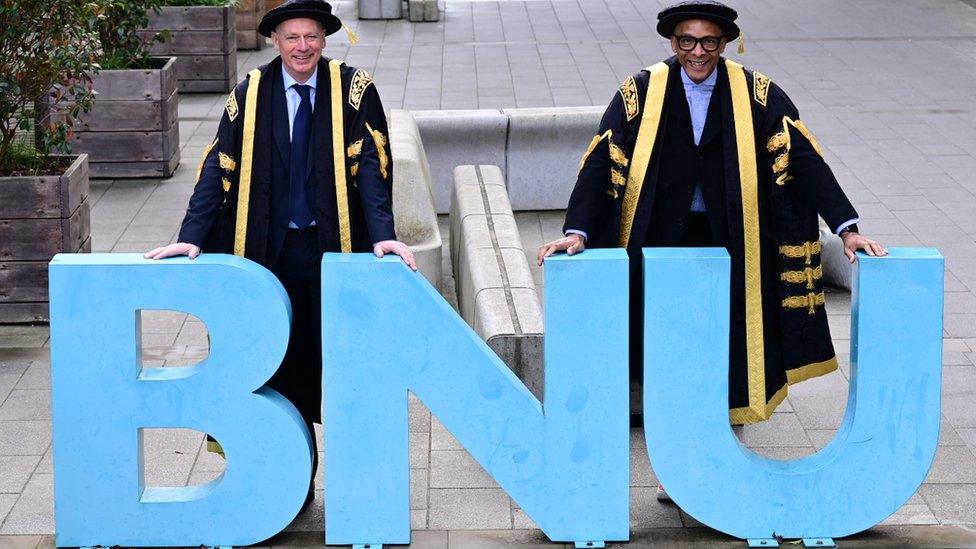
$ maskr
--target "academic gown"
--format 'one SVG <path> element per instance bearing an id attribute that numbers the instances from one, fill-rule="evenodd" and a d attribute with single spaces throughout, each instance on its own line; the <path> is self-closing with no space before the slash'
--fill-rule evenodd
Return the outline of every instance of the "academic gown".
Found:
<path id="1" fill-rule="evenodd" d="M 293 323 L 288 353 L 270 385 L 290 399 L 309 422 L 320 422 L 321 364 L 318 283 L 318 260 L 324 252 L 370 252 L 375 242 L 396 239 L 392 213 L 392 160 L 385 113 L 369 73 L 325 57 L 319 62 L 305 185 L 309 208 L 317 226 L 316 236 L 283 250 L 289 225 L 288 212 L 291 141 L 280 57 L 267 64 L 250 72 L 228 97 L 215 140 L 206 150 L 198 174 L 198 180 L 180 231 L 179 241 L 197 244 L 206 252 L 234 253 L 255 261 L 272 270 L 284 284 L 292 301 Z"/>
<path id="2" fill-rule="evenodd" d="M 695 145 L 676 56 L 640 71 L 623 82 L 606 110 L 598 132 L 583 157 L 577 182 L 568 205 L 564 228 L 587 232 L 587 247 L 625 247 L 631 259 L 631 373 L 641 372 L 643 323 L 640 251 L 643 246 L 680 246 L 695 186 L 701 185 L 715 245 L 727 247 L 731 260 L 730 365 L 730 420 L 734 424 L 764 421 L 786 397 L 788 385 L 835 370 L 837 365 L 825 314 L 818 223 L 818 213 L 833 229 L 858 216 L 822 157 L 819 144 L 803 123 L 788 96 L 766 76 L 722 58 L 700 143 Z M 737 135 L 750 138 L 738 144 Z"/>

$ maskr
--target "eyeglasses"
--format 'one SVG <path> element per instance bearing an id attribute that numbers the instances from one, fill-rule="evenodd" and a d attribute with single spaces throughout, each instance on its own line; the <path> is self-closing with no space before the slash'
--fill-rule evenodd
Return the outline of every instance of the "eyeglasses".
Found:
<path id="1" fill-rule="evenodd" d="M 675 36 L 677 42 L 678 48 L 684 51 L 693 51 L 699 43 L 705 52 L 713 52 L 717 50 L 721 43 L 724 37 L 720 36 L 707 36 L 699 38 L 685 35 L 687 36 Z"/>

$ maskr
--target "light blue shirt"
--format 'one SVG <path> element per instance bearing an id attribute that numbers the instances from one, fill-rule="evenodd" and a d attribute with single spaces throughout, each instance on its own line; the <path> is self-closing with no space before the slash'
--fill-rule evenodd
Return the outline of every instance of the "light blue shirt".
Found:
<path id="1" fill-rule="evenodd" d="M 705 80 L 698 84 L 693 81 L 682 68 L 680 73 L 684 88 L 687 102 L 689 106 L 695 145 L 699 144 L 704 127 L 711 97 L 717 80 L 717 69 L 713 71 Z M 694 212 L 705 212 L 706 208 L 700 185 L 696 185 L 690 210 Z"/>
<path id="2" fill-rule="evenodd" d="M 301 100 L 300 94 L 292 86 L 296 84 L 303 84 L 298 82 L 282 67 L 283 84 L 285 91 L 285 96 L 288 115 L 289 129 L 289 140 L 291 137 L 294 123 Z M 314 111 L 316 92 L 317 70 L 317 66 L 310 78 L 304 84 L 310 86 L 310 99 L 313 111 Z M 289 228 L 299 228 L 294 222 L 289 221 Z M 314 226 L 318 223 L 313 219 L 310 226 Z"/>
<path id="3" fill-rule="evenodd" d="M 282 67 L 283 84 L 285 91 L 285 95 L 288 113 L 289 129 L 289 138 L 291 138 L 291 133 L 300 103 L 301 97 L 298 92 L 292 86 L 296 84 L 304 84 L 310 86 L 310 99 L 313 111 L 315 103 L 316 93 L 317 67 L 307 82 L 303 83 L 298 82 Z"/>

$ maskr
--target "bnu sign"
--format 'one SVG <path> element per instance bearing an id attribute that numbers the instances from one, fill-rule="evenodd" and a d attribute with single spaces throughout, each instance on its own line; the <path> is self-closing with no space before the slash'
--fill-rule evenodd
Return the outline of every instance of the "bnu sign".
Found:
<path id="1" fill-rule="evenodd" d="M 249 545 L 276 534 L 294 518 L 305 496 L 313 452 L 308 432 L 292 404 L 263 386 L 281 361 L 289 334 L 290 308 L 286 294 L 268 270 L 233 256 L 205 255 L 195 260 L 146 261 L 134 255 L 58 255 L 50 265 L 56 517 L 58 546 L 146 546 Z M 546 269 L 545 400 L 540 403 L 427 282 L 393 258 L 327 254 L 322 262 L 326 544 L 401 544 L 409 542 L 408 391 L 415 393 L 552 541 L 628 540 L 629 461 L 627 335 L 628 261 L 623 250 L 591 250 L 577 257 L 550 257 Z M 934 456 L 939 431 L 943 287 L 943 258 L 933 249 L 901 249 L 882 259 L 861 257 L 853 295 L 850 396 L 844 421 L 832 443 L 815 455 L 792 461 L 766 460 L 738 444 L 727 424 L 728 258 L 725 250 L 645 250 L 645 435 L 653 468 L 681 509 L 710 527 L 744 539 L 840 537 L 872 527 L 898 509 L 920 486 Z M 213 434 L 228 454 L 224 476 L 211 484 L 185 488 L 143 487 L 140 435 L 143 428 L 189 428 Z M 200 317 L 211 332 L 211 355 L 199 365 L 182 368 L 140 368 L 138 310 L 179 310 Z"/>

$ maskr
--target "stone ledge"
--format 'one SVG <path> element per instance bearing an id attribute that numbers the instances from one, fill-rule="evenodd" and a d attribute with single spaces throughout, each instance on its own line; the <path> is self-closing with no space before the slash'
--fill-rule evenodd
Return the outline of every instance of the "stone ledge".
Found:
<path id="1" fill-rule="evenodd" d="M 393 194 L 393 208 L 397 234 L 397 238 L 410 246 L 420 271 L 435 288 L 440 289 L 442 277 L 442 266 L 441 253 L 442 243 L 431 191 L 430 169 L 417 126 L 410 112 L 402 110 L 392 110 L 390 114 L 390 130 L 394 177 Z"/>
<path id="2" fill-rule="evenodd" d="M 451 258 L 456 282 L 459 311 L 462 317 L 541 401 L 543 385 L 543 323 L 542 310 L 505 188 L 501 171 L 497 166 L 481 165 L 477 166 L 458 166 L 454 171 L 454 182 L 450 221 Z"/>

